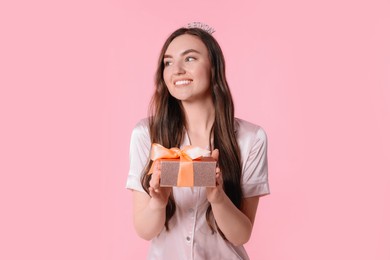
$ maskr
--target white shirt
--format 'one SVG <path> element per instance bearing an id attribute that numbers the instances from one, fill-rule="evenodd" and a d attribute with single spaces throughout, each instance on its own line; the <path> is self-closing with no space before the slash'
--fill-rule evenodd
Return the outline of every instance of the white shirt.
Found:
<path id="1" fill-rule="evenodd" d="M 201 259 L 249 259 L 243 246 L 235 246 L 228 241 L 223 239 L 218 232 L 211 234 L 211 230 L 207 223 L 205 216 L 205 212 L 209 205 L 206 195 L 206 189 L 203 187 L 173 187 L 173 193 L 176 204 L 176 209 L 175 213 L 169 222 L 169 232 L 164 228 L 160 234 L 152 240 L 150 249 L 148 259 L 170 259 L 174 260 Z M 264 195 L 269 194 L 267 154 L 267 137 L 265 132 L 261 127 L 240 119 L 236 118 L 235 122 L 235 126 L 237 141 L 240 148 L 242 169 L 241 183 L 244 198 Z M 147 119 L 142 119 L 135 127 L 132 133 L 130 147 L 130 168 L 126 187 L 129 189 L 145 192 L 142 187 L 140 179 L 144 168 L 148 161 L 151 144 Z M 183 147 L 190 144 L 187 132 L 181 146 Z"/>

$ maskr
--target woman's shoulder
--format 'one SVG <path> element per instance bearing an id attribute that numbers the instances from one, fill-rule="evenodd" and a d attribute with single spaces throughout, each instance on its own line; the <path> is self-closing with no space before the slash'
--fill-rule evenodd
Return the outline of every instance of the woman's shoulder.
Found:
<path id="1" fill-rule="evenodd" d="M 143 118 L 139 120 L 135 125 L 133 129 L 133 131 L 140 131 L 144 132 L 145 131 L 149 131 L 149 118 Z"/>
<path id="2" fill-rule="evenodd" d="M 135 124 L 135 125 L 132 131 L 132 136 L 137 137 L 143 137 L 145 138 L 149 136 L 149 118 L 144 118 L 140 120 Z"/>
<path id="3" fill-rule="evenodd" d="M 253 136 L 261 137 L 266 138 L 266 133 L 264 129 L 264 128 L 259 125 L 253 123 L 240 118 L 235 118 L 235 130 L 238 135 Z"/>

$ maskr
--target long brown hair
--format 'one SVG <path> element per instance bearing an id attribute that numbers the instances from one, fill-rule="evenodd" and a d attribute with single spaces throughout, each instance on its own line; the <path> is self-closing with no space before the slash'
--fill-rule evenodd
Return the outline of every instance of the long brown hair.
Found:
<path id="1" fill-rule="evenodd" d="M 170 43 L 177 37 L 184 34 L 189 34 L 197 37 L 204 43 L 207 48 L 211 66 L 211 80 L 210 85 L 213 101 L 215 108 L 215 119 L 213 127 L 213 132 L 214 148 L 219 150 L 219 164 L 222 174 L 224 191 L 237 208 L 241 209 L 242 196 L 241 181 L 241 173 L 240 152 L 235 133 L 234 106 L 230 90 L 226 79 L 225 70 L 225 60 L 221 49 L 219 45 L 212 35 L 201 29 L 195 28 L 180 28 L 171 34 L 165 42 L 160 53 L 158 61 L 158 67 L 155 76 L 155 84 L 156 88 L 150 104 L 149 117 L 150 138 L 152 143 L 158 143 L 166 147 L 179 147 L 183 140 L 184 134 L 185 119 L 182 107 L 180 101 L 171 96 L 165 83 L 163 78 L 164 64 L 164 55 Z M 168 231 L 168 223 L 177 208 L 171 193 L 166 210 L 166 220 L 165 225 Z M 146 175 L 151 166 L 151 161 L 145 168 L 142 178 L 142 184 L 146 192 L 148 192 L 150 175 Z M 210 204 L 205 215 L 213 234 L 214 230 L 211 220 L 212 213 Z M 218 229 L 218 230 L 223 237 L 222 232 Z"/>

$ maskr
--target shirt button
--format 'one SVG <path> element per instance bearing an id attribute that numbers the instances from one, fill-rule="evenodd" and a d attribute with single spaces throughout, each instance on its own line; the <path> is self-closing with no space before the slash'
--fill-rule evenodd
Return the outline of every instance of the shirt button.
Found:
<path id="1" fill-rule="evenodd" d="M 187 235 L 186 239 L 188 242 L 192 239 L 188 236 Z"/>

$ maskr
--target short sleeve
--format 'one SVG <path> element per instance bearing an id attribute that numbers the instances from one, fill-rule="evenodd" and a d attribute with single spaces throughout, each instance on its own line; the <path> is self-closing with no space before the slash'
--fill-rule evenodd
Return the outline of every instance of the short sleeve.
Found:
<path id="1" fill-rule="evenodd" d="M 141 181 L 141 176 L 143 172 L 145 166 L 148 161 L 151 144 L 150 139 L 148 126 L 147 119 L 143 119 L 137 124 L 133 130 L 131 135 L 129 155 L 130 159 L 130 166 L 128 175 L 127 179 L 126 188 L 143 192 L 145 192 L 142 186 Z"/>
<path id="2" fill-rule="evenodd" d="M 267 136 L 265 132 L 261 127 L 257 127 L 255 132 L 251 137 L 251 141 L 247 142 L 246 152 L 244 151 L 245 160 L 243 164 L 242 186 L 243 194 L 243 198 L 249 197 L 266 195 L 270 193 L 269 189 L 268 178 L 268 172 L 267 149 Z"/>

